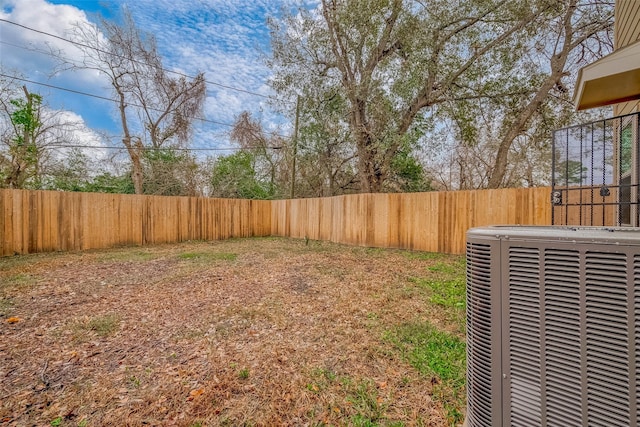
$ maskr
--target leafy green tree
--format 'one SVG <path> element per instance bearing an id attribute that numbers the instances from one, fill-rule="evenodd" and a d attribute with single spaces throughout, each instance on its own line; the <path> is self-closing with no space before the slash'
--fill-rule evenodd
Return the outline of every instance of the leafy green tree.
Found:
<path id="1" fill-rule="evenodd" d="M 459 88 L 466 87 L 469 76 L 478 74 L 478 61 L 486 52 L 527 24 L 523 19 L 507 19 L 496 2 L 464 1 L 454 7 L 448 2 L 430 2 L 428 7 L 418 2 L 395 0 L 370 0 L 352 1 L 322 0 L 320 20 L 312 13 L 303 12 L 272 25 L 274 82 L 275 88 L 284 94 L 291 90 L 311 96 L 318 102 L 318 94 L 314 88 L 334 89 L 346 100 L 341 120 L 348 126 L 357 155 L 357 169 L 362 192 L 380 192 L 392 174 L 391 164 L 402 147 L 412 143 L 420 135 L 422 120 L 429 118 L 428 107 L 440 104 L 454 96 L 464 96 Z M 487 31 L 485 44 L 480 51 L 468 51 L 466 59 L 462 50 L 478 37 L 480 20 L 490 15 L 497 24 L 492 32 Z"/>
<path id="2" fill-rule="evenodd" d="M 131 194 L 135 193 L 130 173 L 119 174 L 114 172 L 117 168 L 112 164 L 103 160 L 98 164 L 82 151 L 78 149 L 72 149 L 62 158 L 57 161 L 50 167 L 42 188 L 52 190 L 78 192 L 89 192 Z"/>
<path id="3" fill-rule="evenodd" d="M 300 197 L 324 197 L 354 192 L 358 185 L 357 166 L 356 162 L 357 156 L 350 137 L 350 128 L 343 119 L 347 102 L 339 92 L 329 87 L 326 92 L 318 92 L 319 98 L 304 96 L 300 98 L 301 108 L 299 132 L 299 140 L 297 152 L 298 162 L 297 173 L 301 178 L 296 189 L 296 195 Z"/>
<path id="4" fill-rule="evenodd" d="M 145 194 L 172 196 L 184 195 L 195 196 L 199 194 L 197 186 L 194 181 L 198 166 L 194 158 L 183 150 L 177 150 L 170 148 L 161 148 L 163 149 L 146 150 L 144 154 L 143 167 L 145 179 L 143 187 Z"/>
<path id="5" fill-rule="evenodd" d="M 611 25 L 611 9 L 604 1 L 568 0 L 553 2 L 542 0 L 519 2 L 500 0 L 436 0 L 428 2 L 405 0 L 322 0 L 319 12 L 300 10 L 298 14 L 271 21 L 273 55 L 269 63 L 274 72 L 273 86 L 282 97 L 291 99 L 301 94 L 310 108 L 321 105 L 332 90 L 345 100 L 336 122 L 348 129 L 348 139 L 355 149 L 360 191 L 371 192 L 384 191 L 386 182 L 394 175 L 392 164 L 405 147 L 428 141 L 429 134 L 446 123 L 453 123 L 463 141 L 476 141 L 481 132 L 475 117 L 480 110 L 499 122 L 499 144 L 486 146 L 493 150 L 485 162 L 490 165 L 485 185 L 495 187 L 504 185 L 509 153 L 515 140 L 526 134 L 533 120 L 555 88 L 562 88 L 570 64 L 602 51 Z M 496 114 L 491 115 L 493 105 L 500 106 Z"/>
<path id="6" fill-rule="evenodd" d="M 385 191 L 402 192 L 424 192 L 432 190 L 431 184 L 431 180 L 428 176 L 423 167 L 408 148 L 398 152 L 391 162 L 391 175 L 386 185 Z"/>
<path id="7" fill-rule="evenodd" d="M 128 194 L 134 194 L 135 190 L 133 182 L 130 174 L 120 175 L 114 175 L 108 172 L 104 172 L 97 175 L 91 179 L 91 181 L 84 185 L 80 191 L 105 193 Z"/>
<path id="8" fill-rule="evenodd" d="M 0 187 L 31 189 L 40 189 L 45 187 L 49 179 L 49 175 L 57 162 L 57 158 L 53 154 L 53 149 L 62 144 L 68 144 L 76 141 L 75 130 L 81 125 L 62 111 L 54 111 L 48 108 L 40 94 L 30 92 L 27 87 L 17 85 L 15 81 L 0 79 Z"/>
<path id="9" fill-rule="evenodd" d="M 555 128 L 566 125 L 576 116 L 571 98 L 572 84 L 566 80 L 568 76 L 577 74 L 577 69 L 607 54 L 612 47 L 613 11 L 612 3 L 605 1 L 563 0 L 549 4 L 549 9 L 542 14 L 538 31 L 528 33 L 518 42 L 530 52 L 536 52 L 535 58 L 541 66 L 534 68 L 534 62 L 513 58 L 503 78 L 497 79 L 497 84 L 508 84 L 526 89 L 520 93 L 514 90 L 512 95 L 494 100 L 478 108 L 489 108 L 500 121 L 497 149 L 491 165 L 487 187 L 494 188 L 509 185 L 510 160 L 517 161 L 518 149 L 514 153 L 512 148 L 524 139 L 528 146 L 540 146 L 547 151 L 550 132 Z M 510 53 L 499 51 L 490 57 L 496 62 Z M 509 76 L 517 75 L 517 70 L 527 70 L 517 78 L 507 81 Z"/>
<path id="10" fill-rule="evenodd" d="M 4 177 L 4 185 L 10 188 L 25 188 L 30 184 L 37 188 L 39 179 L 39 161 L 40 149 L 38 145 L 43 125 L 41 117 L 42 98 L 39 94 L 31 93 L 23 85 L 24 98 L 15 98 L 8 100 L 8 104 L 3 99 L 3 109 L 9 120 L 11 131 L 4 136 L 4 144 L 7 149 L 5 154 L 7 164 L 3 173 Z"/>
<path id="11" fill-rule="evenodd" d="M 65 157 L 65 159 L 58 162 L 52 169 L 49 174 L 49 178 L 44 187 L 51 190 L 70 191 L 87 191 L 86 188 L 90 180 L 91 170 L 90 160 L 88 156 L 78 149 L 72 149 Z"/>
<path id="12" fill-rule="evenodd" d="M 556 165 L 556 171 L 558 179 L 558 185 L 582 184 L 587 182 L 588 174 L 588 169 L 580 161 L 572 160 L 566 160 Z"/>
<path id="13" fill-rule="evenodd" d="M 56 189 L 55 180 L 72 180 L 71 175 L 78 175 L 86 165 L 79 151 L 69 150 L 63 146 L 78 144 L 81 137 L 86 134 L 86 128 L 77 116 L 67 111 L 51 109 L 42 95 L 32 92 L 25 86 L 13 79 L 0 78 L 0 187 L 28 189 Z M 87 180 L 90 176 L 89 168 L 81 172 Z M 70 187 L 78 186 L 67 181 Z"/>
<path id="14" fill-rule="evenodd" d="M 211 181 L 211 196 L 225 198 L 264 199 L 271 199 L 274 195 L 274 190 L 272 185 L 268 182 L 263 181 L 257 176 L 255 166 L 256 160 L 255 155 L 247 151 L 240 151 L 230 155 L 218 157 L 215 162 L 213 167 Z"/>

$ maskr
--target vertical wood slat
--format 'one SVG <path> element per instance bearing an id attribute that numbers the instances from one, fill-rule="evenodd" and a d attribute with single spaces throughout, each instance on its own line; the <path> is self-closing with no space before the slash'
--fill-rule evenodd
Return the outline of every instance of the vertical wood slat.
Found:
<path id="1" fill-rule="evenodd" d="M 360 246 L 399 248 L 426 251 L 463 254 L 465 249 L 466 232 L 469 228 L 491 225 L 551 225 L 550 187 L 535 188 L 394 194 L 363 194 L 311 199 L 281 200 L 271 202 L 272 225 L 271 234 L 275 236 L 306 237 L 315 240 L 329 240 L 334 242 Z"/>
<path id="2" fill-rule="evenodd" d="M 549 225 L 551 215 L 550 188 L 544 187 L 531 189 L 514 189 L 398 194 L 362 194 L 320 198 L 268 201 L 78 193 L 16 190 L 0 190 L 0 256 L 34 252 L 79 250 L 127 245 L 142 245 L 190 240 L 214 240 L 235 237 L 266 236 L 270 235 L 333 241 L 353 245 L 398 248 L 436 252 L 463 253 L 467 228 L 490 225 Z"/>
<path id="3" fill-rule="evenodd" d="M 5 256 L 12 255 L 13 244 L 13 234 L 12 219 L 13 217 L 11 207 L 12 209 L 13 204 L 11 199 L 12 193 L 6 192 L 2 192 L 0 195 L 0 256 Z"/>
<path id="4" fill-rule="evenodd" d="M 191 240 L 209 240 L 233 237 L 266 236 L 271 235 L 271 202 L 263 201 L 208 199 L 189 197 L 172 197 L 60 192 L 0 189 L 0 256 L 52 251 L 70 251 L 112 247 L 126 245 L 143 245 Z"/>

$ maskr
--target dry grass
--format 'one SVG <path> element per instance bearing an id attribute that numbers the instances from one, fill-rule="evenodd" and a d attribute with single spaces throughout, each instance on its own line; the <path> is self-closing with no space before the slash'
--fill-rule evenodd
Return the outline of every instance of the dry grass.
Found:
<path id="1" fill-rule="evenodd" d="M 459 265 L 461 258 L 349 247 L 327 243 L 268 238 L 73 253 L 0 258 L 0 424 L 80 426 L 123 425 L 137 426 L 274 425 L 444 426 L 452 424 L 447 392 L 438 376 L 414 367 L 395 337 L 409 325 L 429 324 L 457 339 L 464 339 L 459 309 L 433 302 L 433 291 L 422 284 L 442 274 L 442 264 Z"/>

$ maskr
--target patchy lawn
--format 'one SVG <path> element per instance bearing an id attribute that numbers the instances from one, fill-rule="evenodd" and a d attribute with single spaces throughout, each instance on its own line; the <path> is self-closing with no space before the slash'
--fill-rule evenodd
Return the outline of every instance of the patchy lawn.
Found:
<path id="1" fill-rule="evenodd" d="M 0 259 L 0 424 L 57 426 L 156 425 L 168 426 L 259 425 L 449 426 L 461 423 L 464 403 L 464 265 L 462 257 L 402 251 L 359 248 L 312 241 L 265 238 L 93 251 L 83 253 L 31 255 Z"/>

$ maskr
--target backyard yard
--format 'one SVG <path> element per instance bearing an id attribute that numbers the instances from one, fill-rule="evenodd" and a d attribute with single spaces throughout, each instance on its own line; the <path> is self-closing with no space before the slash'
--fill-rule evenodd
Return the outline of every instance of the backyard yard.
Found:
<path id="1" fill-rule="evenodd" d="M 316 241 L 275 238 L 255 238 L 68 253 L 39 254 L 0 258 L 0 425 L 77 426 L 183 426 L 252 425 L 455 426 L 462 422 L 464 407 L 464 257 L 431 253 L 361 248 Z"/>

